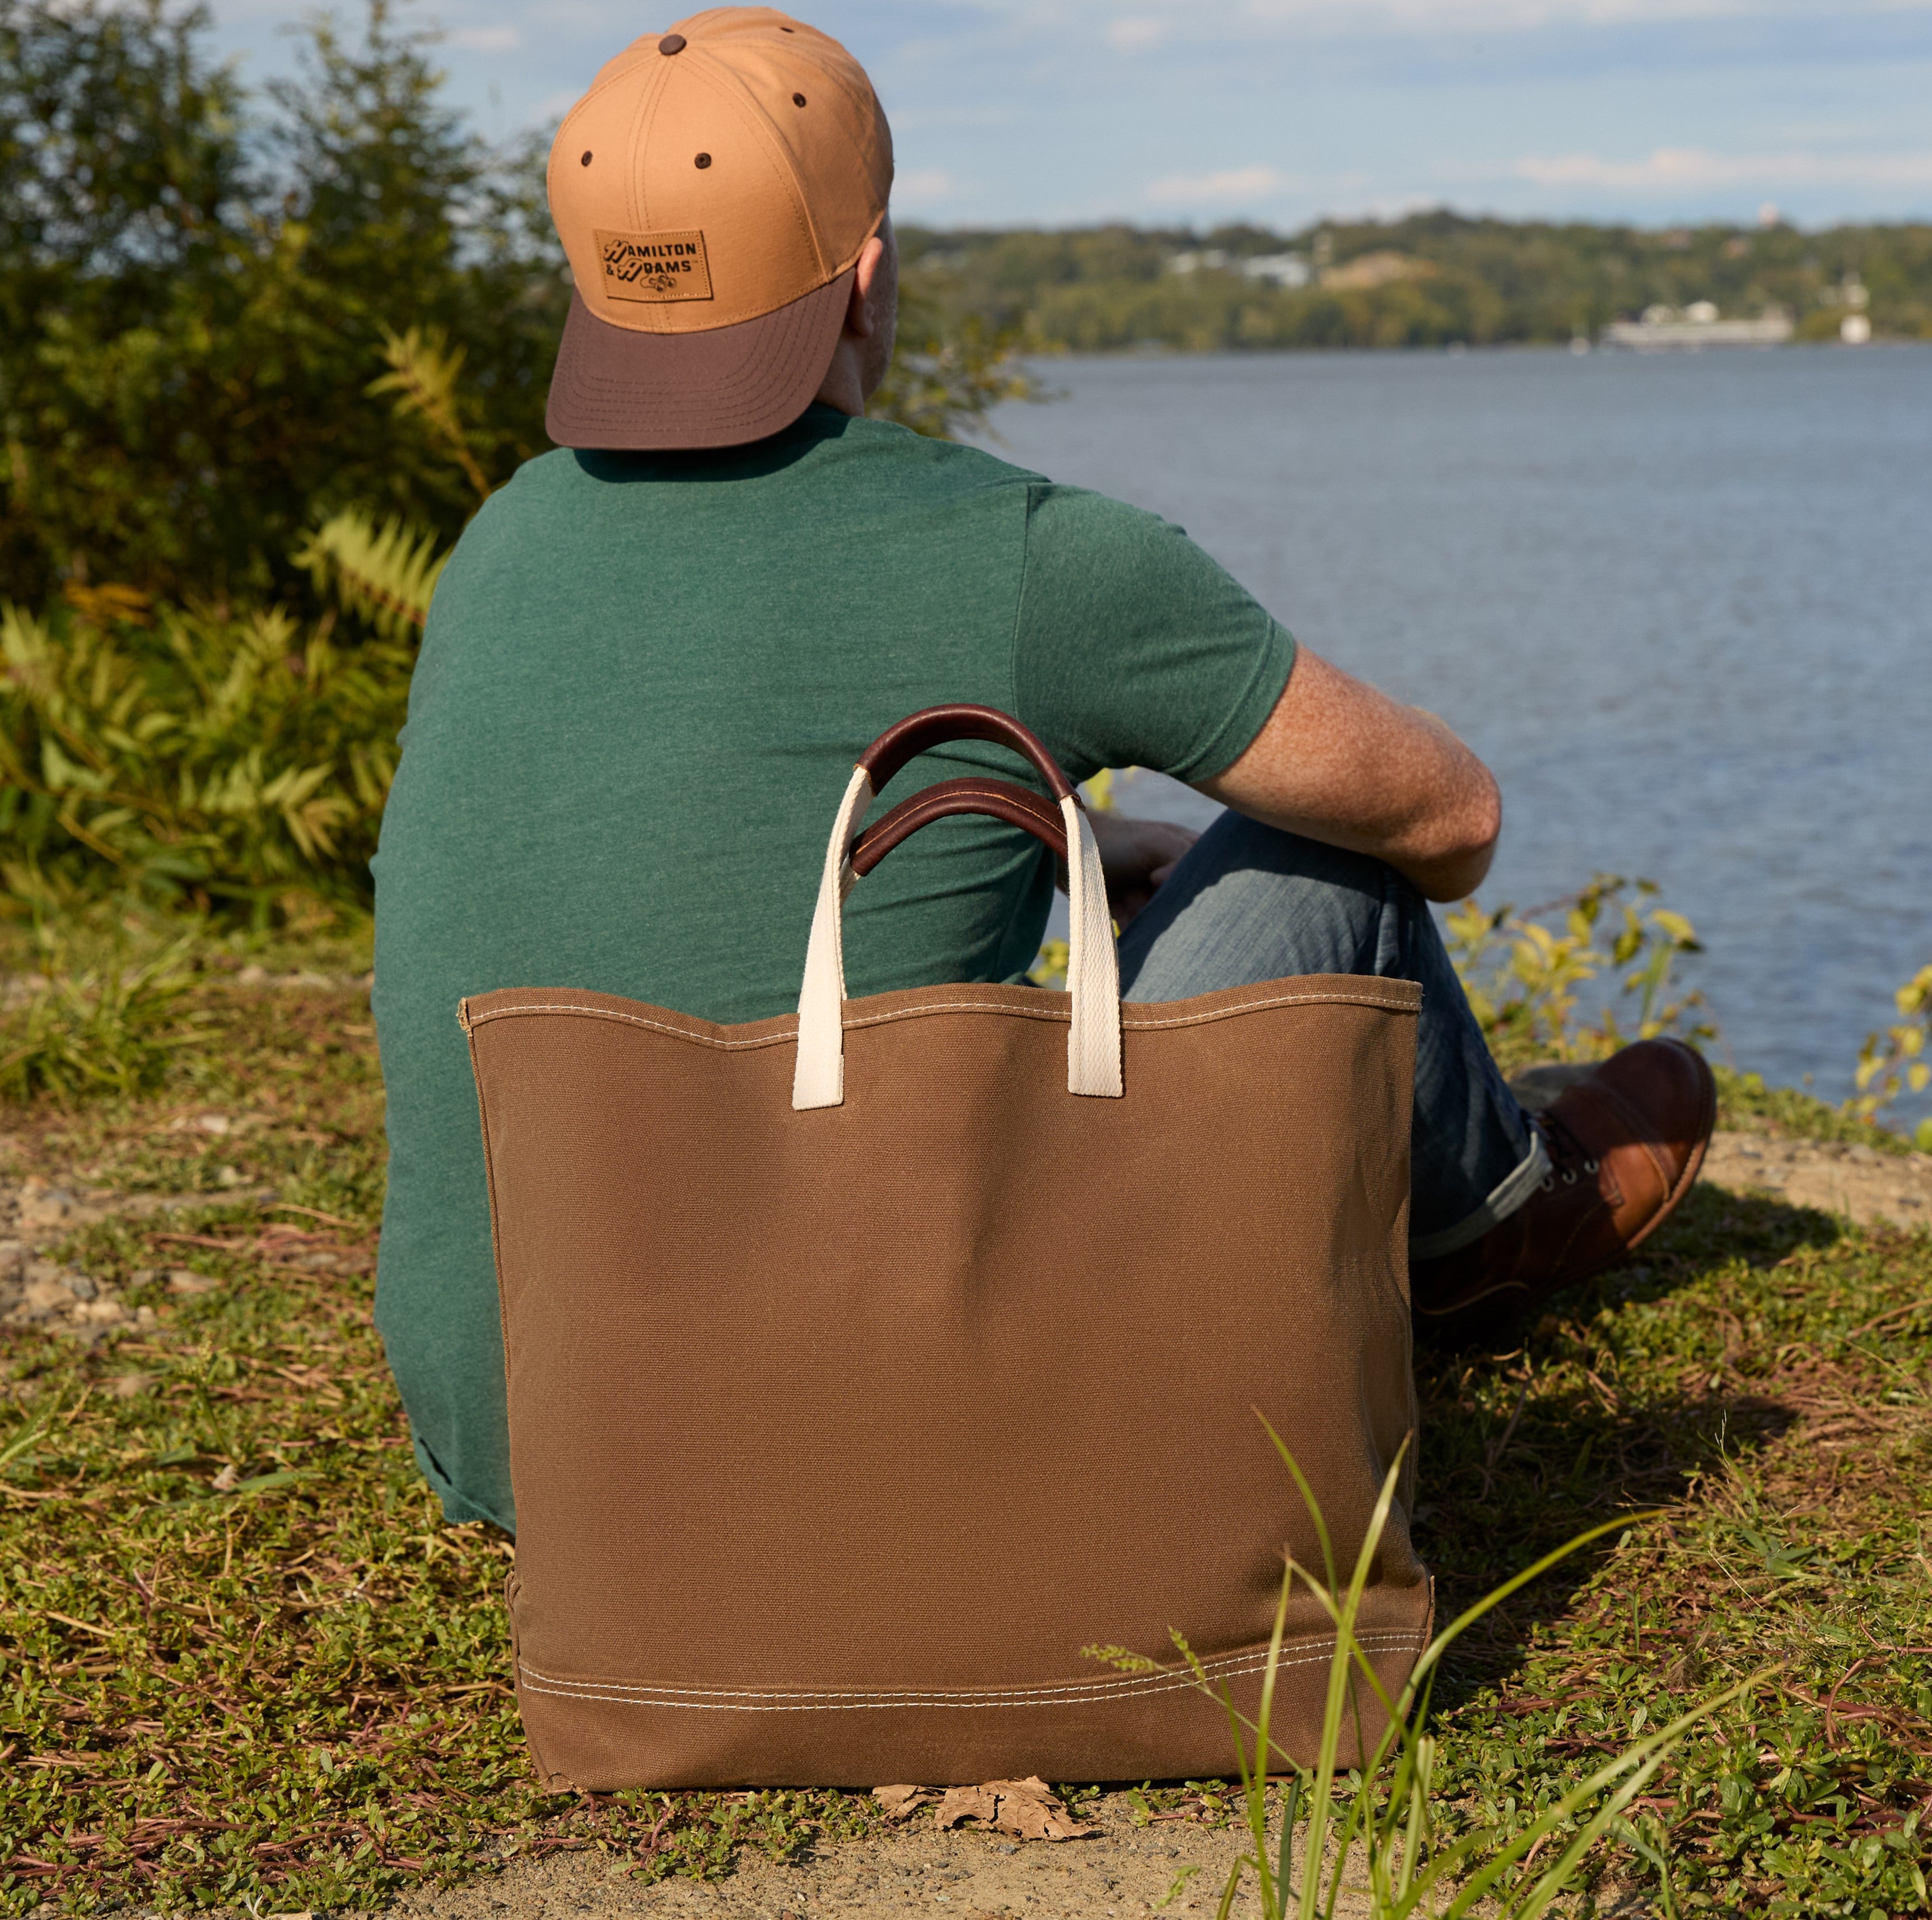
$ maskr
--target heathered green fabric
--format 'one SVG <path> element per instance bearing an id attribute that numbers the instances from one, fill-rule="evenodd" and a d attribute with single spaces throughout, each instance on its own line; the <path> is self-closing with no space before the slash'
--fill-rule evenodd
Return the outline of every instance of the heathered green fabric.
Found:
<path id="1" fill-rule="evenodd" d="M 978 701 L 1015 713 L 1041 736 L 1071 776 L 1138 764 L 1198 781 L 1225 770 L 1254 738 L 1286 682 L 1294 652 L 1288 636 L 1178 528 L 1102 496 L 1051 484 L 980 452 L 814 406 L 792 430 L 748 449 L 669 455 L 554 452 L 526 464 L 466 530 L 436 591 L 376 860 L 376 1015 L 387 1092 L 390 1159 L 376 1312 L 424 1466 L 451 1516 L 512 1525 L 500 1328 L 476 1093 L 455 1010 L 461 997 L 510 986 L 592 988 L 727 1022 L 767 1018 L 794 1007 L 826 834 L 857 752 L 893 721 L 934 703 Z M 855 996 L 922 985 L 1021 978 L 1035 957 L 1051 898 L 1051 866 L 1037 842 L 982 818 L 941 820 L 899 848 L 855 890 L 847 910 L 848 986 Z M 921 759 L 892 784 L 883 805 L 933 781 L 983 770 L 1040 785 L 1013 755 L 969 744 Z"/>

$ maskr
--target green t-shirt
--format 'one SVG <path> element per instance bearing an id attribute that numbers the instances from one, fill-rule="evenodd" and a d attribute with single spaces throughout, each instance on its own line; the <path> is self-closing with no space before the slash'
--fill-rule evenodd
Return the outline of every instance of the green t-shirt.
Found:
<path id="1" fill-rule="evenodd" d="M 982 702 L 1016 715 L 1040 735 L 1072 778 L 1136 764 L 1197 782 L 1223 771 L 1255 737 L 1288 680 L 1293 643 L 1258 604 L 1176 527 L 1101 496 L 1055 485 L 979 451 L 815 406 L 787 432 L 742 449 L 662 454 L 553 452 L 526 464 L 468 528 L 436 587 L 376 859 L 376 1012 L 387 1092 L 390 1156 L 376 1318 L 413 1426 L 418 1457 L 452 1517 L 512 1523 L 500 1327 L 476 1099 L 455 1009 L 461 997 L 510 986 L 592 988 L 723 1022 L 755 1021 L 795 1007 L 826 836 L 857 752 L 892 722 L 942 701 Z M 952 982 L 1018 980 L 1034 962 L 1052 897 L 1051 864 L 1036 841 L 987 818 L 958 816 L 916 834 L 856 888 L 847 908 L 846 969 L 854 995 Z M 881 807 L 932 782 L 986 770 L 1040 788 L 1016 755 L 969 742 L 915 761 L 887 789 Z"/>

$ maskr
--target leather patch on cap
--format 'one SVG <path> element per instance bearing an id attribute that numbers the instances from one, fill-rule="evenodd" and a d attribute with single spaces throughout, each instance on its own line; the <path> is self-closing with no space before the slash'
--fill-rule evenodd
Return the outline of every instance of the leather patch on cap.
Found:
<path id="1" fill-rule="evenodd" d="M 712 298 L 712 294 L 704 233 L 700 230 L 637 233 L 595 230 L 604 292 L 610 298 L 646 302 L 658 302 Z"/>

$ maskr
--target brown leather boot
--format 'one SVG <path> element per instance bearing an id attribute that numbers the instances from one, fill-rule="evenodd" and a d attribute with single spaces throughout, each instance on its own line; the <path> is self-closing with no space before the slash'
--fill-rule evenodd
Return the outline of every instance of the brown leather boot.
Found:
<path id="1" fill-rule="evenodd" d="M 1532 1118 L 1549 1153 L 1552 1169 L 1530 1200 L 1466 1248 L 1411 1268 L 1412 1312 L 1418 1336 L 1443 1345 L 1504 1333 L 1551 1294 L 1608 1268 L 1641 1244 L 1673 1210 L 1696 1178 L 1715 1120 L 1717 1088 L 1709 1066 L 1694 1050 L 1674 1040 L 1652 1040 L 1627 1046 Z"/>

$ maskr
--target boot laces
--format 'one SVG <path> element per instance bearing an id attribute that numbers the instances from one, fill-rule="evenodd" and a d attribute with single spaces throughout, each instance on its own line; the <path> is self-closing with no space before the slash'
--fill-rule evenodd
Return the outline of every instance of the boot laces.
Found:
<path id="1" fill-rule="evenodd" d="M 1551 1162 L 1551 1169 L 1540 1184 L 1543 1191 L 1551 1191 L 1558 1184 L 1573 1186 L 1581 1177 L 1594 1177 L 1599 1170 L 1599 1162 L 1588 1153 L 1563 1120 L 1549 1109 L 1532 1115 L 1532 1123 L 1541 1134 Z"/>

